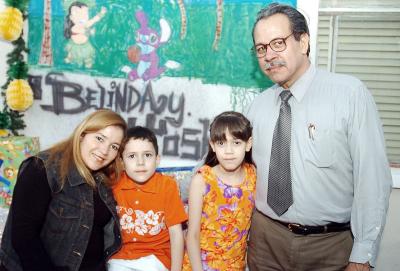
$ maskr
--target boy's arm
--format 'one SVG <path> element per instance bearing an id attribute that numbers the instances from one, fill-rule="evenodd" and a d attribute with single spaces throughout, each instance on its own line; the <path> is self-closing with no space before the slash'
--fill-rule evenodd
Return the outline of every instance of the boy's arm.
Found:
<path id="1" fill-rule="evenodd" d="M 200 246 L 200 230 L 201 216 L 203 201 L 203 194 L 205 190 L 205 184 L 201 174 L 196 174 L 193 178 L 190 186 L 189 197 L 189 224 L 187 236 L 187 249 L 191 265 L 193 271 L 202 271 L 201 253 Z"/>
<path id="2" fill-rule="evenodd" d="M 183 256 L 184 246 L 184 241 L 182 228 L 181 224 L 177 224 L 168 228 L 169 230 L 170 239 L 171 253 L 171 271 L 181 271 L 182 267 Z"/>

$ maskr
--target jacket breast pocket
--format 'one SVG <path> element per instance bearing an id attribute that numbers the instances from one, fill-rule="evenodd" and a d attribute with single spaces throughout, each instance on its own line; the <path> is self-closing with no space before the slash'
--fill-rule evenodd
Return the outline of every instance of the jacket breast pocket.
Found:
<path id="1" fill-rule="evenodd" d="M 60 199 L 59 199 L 52 204 L 50 206 L 50 210 L 48 210 L 58 217 L 62 219 L 70 219 L 79 218 L 80 210 L 80 202 L 73 199 L 69 199 L 64 198 Z"/>
<path id="2" fill-rule="evenodd" d="M 325 168 L 331 167 L 334 162 L 335 151 L 334 148 L 333 135 L 329 129 L 325 129 L 323 130 L 315 130 L 313 134 L 309 137 L 307 149 L 307 160 L 313 164 L 318 167 Z"/>
<path id="3" fill-rule="evenodd" d="M 55 200 L 50 204 L 49 209 L 47 216 L 47 221 L 46 225 L 48 226 L 48 231 L 54 234 L 62 234 L 71 230 L 76 224 L 80 217 L 81 208 L 79 202 L 71 199 L 67 199 L 63 198 L 64 199 L 59 199 Z"/>

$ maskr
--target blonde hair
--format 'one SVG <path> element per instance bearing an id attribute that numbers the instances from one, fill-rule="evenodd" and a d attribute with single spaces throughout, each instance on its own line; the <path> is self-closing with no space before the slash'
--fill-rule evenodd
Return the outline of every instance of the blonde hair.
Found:
<path id="1" fill-rule="evenodd" d="M 49 159 L 45 162 L 46 166 L 55 164 L 60 173 L 61 181 L 62 186 L 63 186 L 70 170 L 75 166 L 79 173 L 90 186 L 95 187 L 96 184 L 91 172 L 87 167 L 82 159 L 80 141 L 81 143 L 81 137 L 88 133 L 95 132 L 109 126 L 119 126 L 123 130 L 125 138 L 127 125 L 124 119 L 119 114 L 107 109 L 100 109 L 90 114 L 77 126 L 72 134 L 66 139 L 56 144 L 49 149 Z M 122 171 L 122 164 L 120 160 L 120 154 L 119 152 L 115 159 L 107 166 L 100 171 L 104 172 L 109 178 L 105 178 L 105 184 L 111 186 L 119 178 Z"/>

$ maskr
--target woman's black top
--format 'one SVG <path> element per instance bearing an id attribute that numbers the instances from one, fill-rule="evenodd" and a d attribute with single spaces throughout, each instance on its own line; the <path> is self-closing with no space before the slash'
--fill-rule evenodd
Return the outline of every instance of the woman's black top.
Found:
<path id="1" fill-rule="evenodd" d="M 14 193 L 21 195 L 17 201 L 13 202 L 12 221 L 12 243 L 15 250 L 18 254 L 24 270 L 38 270 L 45 271 L 64 270 L 53 265 L 41 242 L 40 234 L 48 209 L 49 204 L 52 197 L 51 191 L 48 183 L 45 168 L 41 160 L 36 159 L 31 161 L 21 173 L 18 179 L 18 184 L 15 188 Z M 97 190 L 93 190 L 94 202 L 94 220 L 92 232 L 79 270 L 84 271 L 105 271 L 104 250 L 104 235 L 103 228 L 111 220 L 111 213 L 98 194 Z"/>

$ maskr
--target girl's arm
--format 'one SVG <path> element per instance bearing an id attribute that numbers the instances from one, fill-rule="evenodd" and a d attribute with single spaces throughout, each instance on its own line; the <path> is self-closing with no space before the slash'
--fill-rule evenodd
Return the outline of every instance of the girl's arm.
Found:
<path id="1" fill-rule="evenodd" d="M 86 28 L 90 28 L 91 26 L 99 21 L 103 18 L 107 11 L 108 10 L 104 7 L 102 7 L 100 12 L 91 19 L 87 21 L 87 23 L 85 25 Z"/>
<path id="2" fill-rule="evenodd" d="M 171 271 L 181 271 L 182 267 L 183 254 L 184 248 L 184 244 L 183 233 L 181 224 L 177 224 L 170 227 L 169 228 L 170 241 L 171 251 Z"/>
<path id="3" fill-rule="evenodd" d="M 201 217 L 203 201 L 203 196 L 205 189 L 205 183 L 201 175 L 202 174 L 196 174 L 193 178 L 190 186 L 189 197 L 189 223 L 187 237 L 187 249 L 191 265 L 193 271 L 202 271 L 201 253 L 200 246 L 200 229 Z"/>

